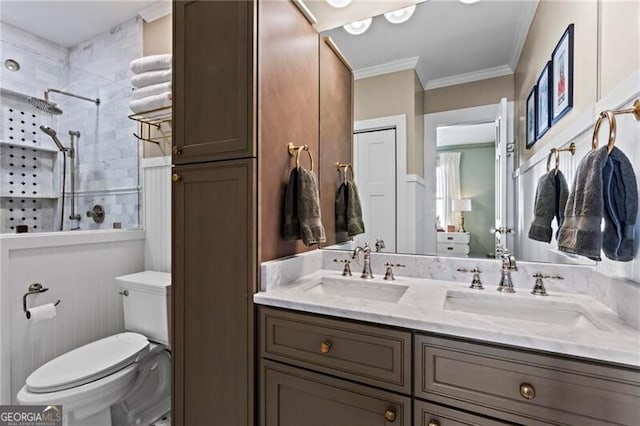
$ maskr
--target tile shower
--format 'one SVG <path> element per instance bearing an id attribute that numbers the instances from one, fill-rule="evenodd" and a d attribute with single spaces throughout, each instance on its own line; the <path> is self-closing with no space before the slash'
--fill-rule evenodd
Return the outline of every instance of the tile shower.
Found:
<path id="1" fill-rule="evenodd" d="M 140 227 L 140 145 L 132 135 L 136 130 L 136 124 L 127 117 L 131 89 L 129 85 L 129 62 L 142 55 L 142 21 L 138 18 L 133 18 L 75 46 L 66 48 L 4 23 L 0 35 L 3 59 L 12 58 L 18 61 L 20 69 L 13 72 L 3 66 L 1 71 L 0 146 L 0 233 L 8 234 L 15 233 L 20 225 L 26 225 L 29 233 L 60 230 L 62 175 L 64 158 L 50 137 L 40 131 L 41 124 L 54 129 L 63 145 L 69 147 L 69 131 L 80 131 L 80 137 L 76 140 L 75 173 L 76 211 L 80 216 L 79 227 L 83 230 L 112 228 L 117 223 L 128 229 Z M 26 101 L 27 97 L 41 98 L 49 87 L 101 100 L 99 105 L 51 92 L 51 99 L 64 112 L 60 115 L 51 115 L 35 108 Z M 69 178 L 72 159 L 67 158 L 63 231 L 74 227 L 69 218 L 71 204 Z M 106 219 L 99 224 L 85 214 L 97 204 L 103 205 Z"/>

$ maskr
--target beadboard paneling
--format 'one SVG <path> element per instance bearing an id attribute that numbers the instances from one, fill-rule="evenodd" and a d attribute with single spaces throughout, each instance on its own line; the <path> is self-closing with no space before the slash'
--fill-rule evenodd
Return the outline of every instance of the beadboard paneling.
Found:
<path id="1" fill-rule="evenodd" d="M 156 157 L 143 160 L 142 165 L 144 172 L 143 197 L 144 227 L 146 232 L 145 251 L 145 270 L 151 270 L 163 272 L 171 272 L 171 157 Z"/>

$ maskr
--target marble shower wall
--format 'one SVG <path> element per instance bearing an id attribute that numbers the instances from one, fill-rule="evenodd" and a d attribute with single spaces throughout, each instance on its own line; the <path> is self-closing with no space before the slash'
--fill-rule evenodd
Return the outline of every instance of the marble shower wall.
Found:
<path id="1" fill-rule="evenodd" d="M 1 103 L 35 114 L 34 121 L 54 127 L 64 145 L 69 145 L 69 130 L 80 131 L 80 137 L 76 144 L 76 210 L 82 217 L 80 224 L 81 229 L 110 229 L 115 221 L 121 223 L 123 228 L 135 228 L 140 226 L 140 181 L 139 170 L 140 146 L 132 135 L 137 129 L 135 122 L 128 119 L 131 90 L 129 83 L 129 62 L 143 54 L 142 20 L 133 18 L 72 48 L 66 48 L 4 23 L 0 35 L 2 46 L 2 59 L 14 58 L 22 65 L 19 72 L 11 72 L 1 67 L 2 88 L 29 96 L 42 97 L 45 89 L 53 88 L 92 98 L 100 98 L 100 106 L 54 93 L 49 96 L 64 110 L 61 116 L 51 116 L 33 109 L 25 100 L 3 94 Z M 42 222 L 39 228 L 29 232 L 58 230 L 60 218 L 60 205 L 58 198 L 61 189 L 60 172 L 63 158 L 61 154 L 41 153 L 48 157 L 53 156 L 55 163 L 50 172 L 39 176 L 44 186 L 53 188 L 54 199 L 38 203 L 40 216 L 51 218 Z M 95 204 L 102 204 L 106 211 L 105 221 L 99 225 L 85 215 Z M 7 226 L 9 203 L 4 199 L 0 206 L 0 232 L 15 232 Z M 5 107 L 0 112 L 0 142 L 9 142 Z M 56 148 L 52 141 L 37 131 L 35 144 L 44 148 Z M 65 229 L 69 229 L 69 167 L 67 167 L 67 195 L 65 205 Z"/>

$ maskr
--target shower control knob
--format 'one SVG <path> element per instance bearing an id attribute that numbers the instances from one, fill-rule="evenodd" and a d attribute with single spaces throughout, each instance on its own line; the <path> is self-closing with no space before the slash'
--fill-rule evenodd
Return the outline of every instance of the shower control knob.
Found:
<path id="1" fill-rule="evenodd" d="M 175 174 L 175 172 L 172 176 L 172 181 L 175 183 L 181 182 L 182 178 L 179 174 Z"/>

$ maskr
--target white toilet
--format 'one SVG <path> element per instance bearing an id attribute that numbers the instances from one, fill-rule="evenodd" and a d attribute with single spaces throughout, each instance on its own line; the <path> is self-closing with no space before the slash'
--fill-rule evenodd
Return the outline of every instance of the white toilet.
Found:
<path id="1" fill-rule="evenodd" d="M 18 403 L 25 405 L 38 405 L 61 404 L 63 408 L 63 426 L 92 426 L 149 425 L 170 411 L 171 373 L 171 360 L 169 348 L 170 273 L 146 271 L 116 278 L 119 283 L 123 302 L 125 332 L 98 340 L 68 352 L 46 363 L 31 374 L 17 396 Z"/>

